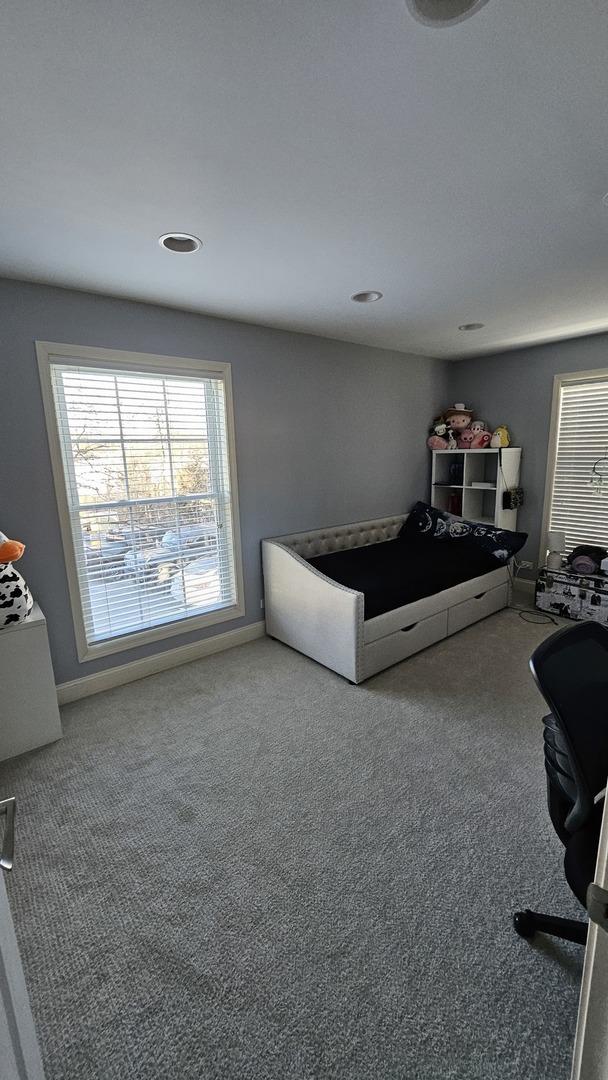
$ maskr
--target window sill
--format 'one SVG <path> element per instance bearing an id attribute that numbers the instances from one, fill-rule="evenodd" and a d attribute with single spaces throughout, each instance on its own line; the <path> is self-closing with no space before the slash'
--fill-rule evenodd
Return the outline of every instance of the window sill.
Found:
<path id="1" fill-rule="evenodd" d="M 78 660 L 83 663 L 94 659 L 137 648 L 146 644 L 159 641 L 240 618 L 245 615 L 245 608 L 242 602 L 201 614 L 184 618 L 148 629 L 129 633 L 119 637 L 94 644 L 77 641 Z"/>

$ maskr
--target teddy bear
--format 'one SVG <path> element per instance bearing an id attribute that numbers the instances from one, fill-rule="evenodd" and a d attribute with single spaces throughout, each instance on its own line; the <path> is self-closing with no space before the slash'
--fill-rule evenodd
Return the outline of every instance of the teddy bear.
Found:
<path id="1" fill-rule="evenodd" d="M 26 583 L 21 575 L 14 568 L 12 563 L 20 558 L 23 554 L 25 547 L 21 542 L 8 539 L 4 533 L 0 532 L 0 628 L 23 621 L 30 615 L 33 605 L 33 599 Z"/>

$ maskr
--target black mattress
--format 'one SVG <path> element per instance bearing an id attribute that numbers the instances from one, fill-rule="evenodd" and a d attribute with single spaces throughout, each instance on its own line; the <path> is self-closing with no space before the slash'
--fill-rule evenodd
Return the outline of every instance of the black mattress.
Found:
<path id="1" fill-rule="evenodd" d="M 365 620 L 372 618 L 506 565 L 484 552 L 465 538 L 448 541 L 434 541 L 426 538 L 400 537 L 393 540 L 322 555 L 308 560 L 311 565 L 331 579 L 347 587 L 363 593 L 365 598 Z"/>

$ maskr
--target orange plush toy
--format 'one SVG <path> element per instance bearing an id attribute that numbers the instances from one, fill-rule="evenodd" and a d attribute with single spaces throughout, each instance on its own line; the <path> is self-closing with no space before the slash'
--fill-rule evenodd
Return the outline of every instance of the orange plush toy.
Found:
<path id="1" fill-rule="evenodd" d="M 0 563 L 5 564 L 14 562 L 21 558 L 25 550 L 25 545 L 18 541 L 5 539 L 0 545 Z"/>
<path id="2" fill-rule="evenodd" d="M 33 606 L 33 599 L 24 578 L 14 569 L 12 563 L 18 560 L 24 553 L 25 545 L 18 541 L 10 540 L 0 531 L 0 628 L 24 621 L 29 615 Z"/>

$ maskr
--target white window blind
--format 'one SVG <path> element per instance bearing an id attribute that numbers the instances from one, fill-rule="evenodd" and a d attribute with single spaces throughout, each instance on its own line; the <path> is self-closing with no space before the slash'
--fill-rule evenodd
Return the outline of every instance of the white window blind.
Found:
<path id="1" fill-rule="evenodd" d="M 231 608 L 238 604 L 230 452 L 225 385 L 222 375 L 171 373 L 142 365 L 142 369 L 52 357 L 48 363 L 56 427 L 60 445 L 67 509 L 86 645 L 91 646 Z"/>
<path id="2" fill-rule="evenodd" d="M 570 551 L 579 544 L 591 544 L 605 546 L 608 540 L 608 485 L 600 494 L 590 483 L 595 462 L 608 455 L 608 378 L 597 378 L 578 382 L 564 382 L 560 390 L 558 424 L 555 451 L 555 467 L 551 496 L 549 528 L 564 531 L 566 535 L 566 551 Z"/>

